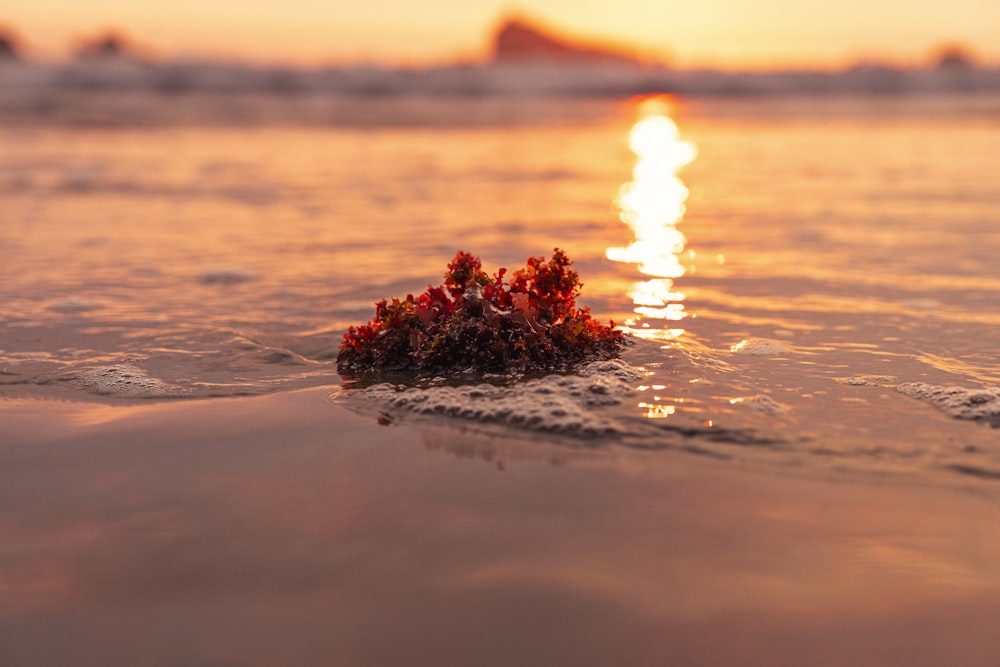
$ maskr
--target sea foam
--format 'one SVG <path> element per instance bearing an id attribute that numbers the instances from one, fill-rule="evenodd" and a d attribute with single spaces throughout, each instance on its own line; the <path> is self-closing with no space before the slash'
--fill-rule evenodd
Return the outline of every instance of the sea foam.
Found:
<path id="1" fill-rule="evenodd" d="M 590 437 L 613 435 L 624 431 L 613 419 L 597 413 L 596 408 L 620 403 L 633 392 L 634 384 L 642 377 L 638 371 L 620 359 L 585 364 L 572 375 L 551 375 L 510 385 L 479 384 L 454 386 L 410 387 L 384 383 L 370 387 L 361 392 L 362 398 L 379 402 L 389 410 L 401 410 L 428 415 L 438 415 L 507 425 L 526 429 Z"/>
<path id="2" fill-rule="evenodd" d="M 160 380 L 149 376 L 143 371 L 130 365 L 120 364 L 84 371 L 77 378 L 80 385 L 86 389 L 98 394 L 119 396 L 129 398 L 145 398 L 162 397 L 171 394 L 174 388 Z"/>
<path id="3" fill-rule="evenodd" d="M 896 389 L 902 393 L 929 403 L 955 418 L 974 420 L 983 420 L 1000 425 L 1000 387 L 977 388 L 973 389 L 955 386 L 941 386 L 918 382 L 899 384 Z"/>
<path id="4" fill-rule="evenodd" d="M 766 339 L 747 339 L 730 347 L 730 351 L 734 354 L 750 356 L 768 356 L 789 354 L 791 350 L 788 346 L 778 341 Z"/>

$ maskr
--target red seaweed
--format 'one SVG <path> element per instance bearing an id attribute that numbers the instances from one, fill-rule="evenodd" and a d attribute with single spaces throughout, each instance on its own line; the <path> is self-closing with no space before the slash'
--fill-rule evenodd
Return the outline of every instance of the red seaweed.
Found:
<path id="1" fill-rule="evenodd" d="M 460 250 L 448 266 L 443 286 L 431 287 L 415 298 L 411 293 L 404 299 L 382 300 L 375 304 L 375 315 L 366 325 L 349 327 L 343 338 L 337 360 L 339 372 L 349 377 L 380 371 L 410 371 L 422 376 L 462 372 L 507 373 L 561 371 L 585 361 L 617 357 L 625 343 L 624 333 L 591 317 L 590 308 L 575 306 L 581 287 L 577 272 L 569 268 L 573 262 L 557 247 L 551 259 L 529 257 L 525 266 L 505 281 L 507 270 L 501 267 L 493 277 L 484 272 L 479 258 Z"/>

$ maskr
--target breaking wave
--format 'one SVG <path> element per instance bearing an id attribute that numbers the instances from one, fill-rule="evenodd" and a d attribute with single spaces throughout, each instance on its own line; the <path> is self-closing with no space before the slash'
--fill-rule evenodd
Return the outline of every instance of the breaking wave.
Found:
<path id="1" fill-rule="evenodd" d="M 336 99 L 397 100 L 403 98 L 437 98 L 444 96 L 470 100 L 531 99 L 603 99 L 664 92 L 688 96 L 781 97 L 809 95 L 873 94 L 886 97 L 962 92 L 1000 92 L 1000 69 L 964 68 L 898 69 L 880 66 L 861 66 L 841 71 L 721 72 L 710 70 L 679 70 L 657 65 L 523 63 L 432 67 L 418 70 L 371 66 L 312 68 L 263 67 L 217 62 L 150 62 L 123 56 L 55 64 L 27 62 L 0 63 L 0 121 L 143 124 L 215 122 L 298 122 L 332 124 L 374 124 L 399 122 L 397 108 L 382 114 L 354 114 L 336 103 Z M 406 110 L 417 122 L 453 124 L 463 116 L 439 118 L 439 110 L 422 112 L 411 102 Z M 479 119 L 490 124 L 531 116 L 537 109 L 528 108 Z M 972 112 L 991 102 L 968 97 Z"/>

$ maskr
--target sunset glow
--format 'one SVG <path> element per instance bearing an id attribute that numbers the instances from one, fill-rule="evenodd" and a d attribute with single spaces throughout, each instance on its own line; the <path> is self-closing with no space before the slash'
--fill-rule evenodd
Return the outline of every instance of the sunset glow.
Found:
<path id="1" fill-rule="evenodd" d="M 416 9 L 397 0 L 372 0 L 366 3 L 320 3 L 309 0 L 287 3 L 275 0 L 199 2 L 191 0 L 132 2 L 121 0 L 81 3 L 70 0 L 38 0 L 7 5 L 0 21 L 21 36 L 27 50 L 36 57 L 64 58 L 80 40 L 114 27 L 160 57 L 223 57 L 248 61 L 299 64 L 375 62 L 402 65 L 485 60 L 489 54 L 492 29 L 511 9 L 506 2 L 468 3 L 444 0 Z M 1000 2 L 922 0 L 878 5 L 847 0 L 834 6 L 779 0 L 750 3 L 726 0 L 708 3 L 652 3 L 645 0 L 599 1 L 584 5 L 566 0 L 531 0 L 518 6 L 518 11 L 570 34 L 618 45 L 651 60 L 668 60 L 683 66 L 711 66 L 723 68 L 836 67 L 862 60 L 880 59 L 904 63 L 923 63 L 941 43 L 963 43 L 983 61 L 998 62 L 1000 55 L 994 35 L 1000 22 Z"/>

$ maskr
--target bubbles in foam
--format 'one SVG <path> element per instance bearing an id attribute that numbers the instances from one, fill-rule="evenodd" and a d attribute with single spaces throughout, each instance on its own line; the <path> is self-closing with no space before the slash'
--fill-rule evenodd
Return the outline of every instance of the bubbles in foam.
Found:
<path id="1" fill-rule="evenodd" d="M 955 386 L 941 386 L 918 382 L 899 384 L 896 389 L 902 393 L 929 403 L 955 418 L 975 420 L 984 420 L 1000 424 L 1000 387 L 992 387 L 973 389 Z"/>
<path id="2" fill-rule="evenodd" d="M 161 397 L 170 394 L 173 388 L 160 380 L 150 377 L 143 371 L 130 365 L 120 364 L 86 371 L 80 374 L 77 379 L 80 385 L 94 393 L 133 398 Z"/>
<path id="3" fill-rule="evenodd" d="M 619 359 L 611 359 L 592 362 L 582 365 L 577 371 L 577 375 L 584 377 L 597 378 L 598 382 L 608 383 L 613 386 L 615 391 L 619 393 L 628 393 L 632 388 L 632 384 L 642 378 L 642 374 L 638 369 Z"/>
<path id="4" fill-rule="evenodd" d="M 790 348 L 781 342 L 765 339 L 747 339 L 730 347 L 730 351 L 735 354 L 754 356 L 767 356 L 787 354 L 791 352 Z"/>
<path id="5" fill-rule="evenodd" d="M 363 398 L 376 400 L 390 409 L 399 409 L 421 414 L 446 416 L 503 424 L 523 428 L 591 437 L 621 433 L 623 429 L 613 420 L 597 413 L 594 408 L 621 403 L 633 390 L 633 383 L 641 377 L 635 369 L 619 359 L 586 364 L 575 375 L 552 375 L 507 386 L 484 384 L 419 388 L 382 384 L 367 388 L 362 394 Z"/>

